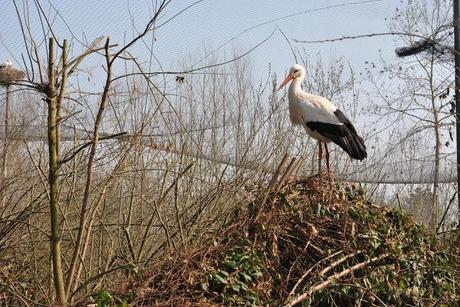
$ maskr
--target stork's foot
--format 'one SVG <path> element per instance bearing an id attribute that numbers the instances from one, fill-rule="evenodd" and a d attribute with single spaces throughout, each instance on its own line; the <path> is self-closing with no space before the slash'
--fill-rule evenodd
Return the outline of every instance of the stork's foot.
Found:
<path id="1" fill-rule="evenodd" d="M 322 177 L 320 172 L 318 175 L 318 187 L 320 191 L 323 191 L 324 190 L 323 186 L 323 182 Z"/>
<path id="2" fill-rule="evenodd" d="M 331 172 L 329 172 L 328 175 L 329 184 L 329 188 L 332 192 L 334 188 L 334 180 Z"/>
<path id="3" fill-rule="evenodd" d="M 326 184 L 323 180 L 323 174 L 318 174 L 318 179 L 317 183 L 318 191 L 319 192 L 321 196 L 321 200 L 329 203 L 332 201 L 334 190 L 334 182 L 333 177 L 331 173 L 328 173 L 328 179 Z"/>
<path id="4" fill-rule="evenodd" d="M 331 174 L 331 173 L 328 174 L 329 180 L 329 194 L 328 192 L 329 196 L 328 200 L 329 204 L 332 200 L 334 192 L 334 183 L 333 178 Z"/>
<path id="5" fill-rule="evenodd" d="M 323 175 L 325 174 L 320 173 L 316 175 L 318 178 L 315 182 L 316 190 L 317 188 L 318 193 L 320 196 L 321 201 L 327 201 L 328 195 L 327 187 L 325 187 L 325 183 L 323 179 Z"/>

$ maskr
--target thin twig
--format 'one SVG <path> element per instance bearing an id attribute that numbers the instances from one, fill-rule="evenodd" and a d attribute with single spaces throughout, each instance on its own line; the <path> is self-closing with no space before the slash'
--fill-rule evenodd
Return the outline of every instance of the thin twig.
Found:
<path id="1" fill-rule="evenodd" d="M 360 253 L 361 253 L 359 250 L 358 252 L 352 253 L 347 255 L 332 263 L 327 267 L 325 268 L 320 272 L 319 271 L 319 276 L 322 277 L 329 271 L 337 266 L 350 258 L 355 256 Z"/>
<path id="2" fill-rule="evenodd" d="M 390 255 L 388 254 L 384 254 L 377 257 L 372 258 L 365 261 L 357 264 L 346 269 L 329 277 L 324 281 L 312 287 L 307 291 L 293 300 L 285 304 L 286 307 L 290 307 L 295 305 L 303 301 L 312 295 L 316 291 L 322 290 L 328 286 L 335 281 L 351 273 L 352 272 L 362 268 L 368 265 L 368 264 L 376 262 L 386 258 Z"/>
<path id="3" fill-rule="evenodd" d="M 381 36 L 405 36 L 418 38 L 423 39 L 429 39 L 429 37 L 413 33 L 401 32 L 382 32 L 380 33 L 373 33 L 356 35 L 339 37 L 327 39 L 317 40 L 303 40 L 293 39 L 294 42 L 304 44 L 313 44 L 333 42 L 341 41 L 346 40 L 350 40 L 364 38 L 369 38 Z M 452 48 L 448 46 L 442 46 L 446 48 L 452 51 Z"/>
<path id="4" fill-rule="evenodd" d="M 443 214 L 442 218 L 439 223 L 436 230 L 436 233 L 439 234 L 440 229 L 443 224 L 449 210 L 452 204 L 456 198 L 457 192 L 456 190 L 455 192 L 451 198 L 448 205 Z"/>
<path id="5" fill-rule="evenodd" d="M 311 271 L 317 267 L 323 262 L 336 256 L 342 253 L 344 251 L 340 250 L 324 258 L 317 262 L 304 273 L 299 279 L 294 286 L 290 292 L 288 296 L 288 298 L 294 295 L 296 290 L 307 276 L 311 273 Z"/>

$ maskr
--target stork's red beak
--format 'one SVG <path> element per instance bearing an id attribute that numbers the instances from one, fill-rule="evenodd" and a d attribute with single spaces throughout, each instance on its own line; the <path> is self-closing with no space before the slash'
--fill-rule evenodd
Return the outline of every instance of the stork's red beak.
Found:
<path id="1" fill-rule="evenodd" d="M 287 75 L 287 76 L 282 83 L 278 88 L 277 90 L 279 90 L 284 87 L 287 83 L 293 79 L 293 75 L 291 74 Z"/>

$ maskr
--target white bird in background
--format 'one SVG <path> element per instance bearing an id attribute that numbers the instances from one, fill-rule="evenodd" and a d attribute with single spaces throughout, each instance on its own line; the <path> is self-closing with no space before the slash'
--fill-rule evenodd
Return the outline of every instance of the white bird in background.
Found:
<path id="1" fill-rule="evenodd" d="M 366 148 L 363 139 L 358 135 L 356 130 L 348 118 L 331 102 L 326 98 L 308 93 L 302 90 L 301 85 L 305 77 L 305 69 L 300 65 L 294 64 L 288 74 L 278 89 L 279 90 L 292 80 L 288 93 L 289 103 L 289 110 L 291 122 L 295 125 L 299 125 L 303 126 L 308 134 L 319 142 L 319 174 L 321 179 L 322 142 L 324 143 L 330 187 L 332 190 L 332 178 L 329 160 L 329 153 L 327 143 L 332 141 L 338 145 L 354 159 L 361 160 L 367 157 Z"/>
<path id="2" fill-rule="evenodd" d="M 12 67 L 13 66 L 13 62 L 9 59 L 7 59 L 4 63 L 0 64 L 0 69 L 8 69 Z"/>

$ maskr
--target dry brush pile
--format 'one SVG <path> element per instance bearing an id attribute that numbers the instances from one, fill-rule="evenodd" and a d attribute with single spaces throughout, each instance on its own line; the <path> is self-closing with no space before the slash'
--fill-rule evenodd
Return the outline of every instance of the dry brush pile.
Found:
<path id="1" fill-rule="evenodd" d="M 320 306 L 377 306 L 396 305 L 418 306 L 459 304 L 460 300 L 458 285 L 459 271 L 458 262 L 459 252 L 449 237 L 442 242 L 400 211 L 378 206 L 367 200 L 365 193 L 361 188 L 344 184 L 336 185 L 330 202 L 320 191 L 316 178 L 293 180 L 278 188 L 256 190 L 253 198 L 245 207 L 235 211 L 233 220 L 209 238 L 207 243 L 171 255 L 140 276 L 131 276 L 128 282 L 120 283 L 113 296 L 103 291 L 94 297 L 100 302 L 115 300 L 136 305 L 160 305 L 203 304 L 292 306 L 296 304 Z"/>

